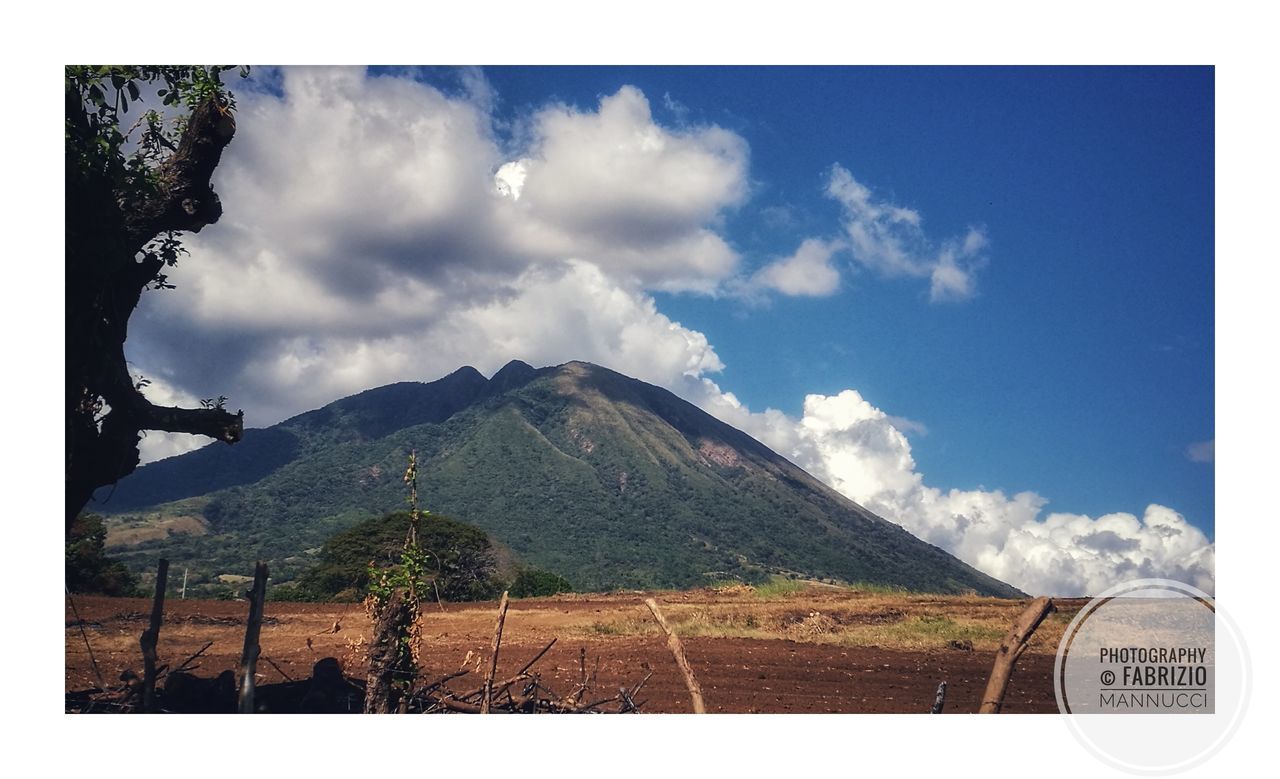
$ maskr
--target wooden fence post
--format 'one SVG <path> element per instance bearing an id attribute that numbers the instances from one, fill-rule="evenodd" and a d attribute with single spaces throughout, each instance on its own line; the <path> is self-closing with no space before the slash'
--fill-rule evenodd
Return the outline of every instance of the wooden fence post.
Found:
<path id="1" fill-rule="evenodd" d="M 682 645 L 679 639 L 669 626 L 652 598 L 647 598 L 645 603 L 654 616 L 667 638 L 667 645 L 684 677 L 691 698 L 693 711 L 698 714 L 706 713 L 701 689 L 690 667 Z"/>
<path id="2" fill-rule="evenodd" d="M 982 699 L 979 713 L 1000 713 L 1008 684 L 1017 660 L 1026 649 L 1031 636 L 1042 622 L 1054 609 L 1053 600 L 1044 596 L 1034 599 L 1019 617 L 1003 640 L 997 653 L 994 665 Z"/>
<path id="3" fill-rule="evenodd" d="M 254 705 L 256 664 L 260 653 L 259 637 L 263 615 L 266 584 L 268 576 L 268 566 L 260 561 L 256 564 L 253 588 L 249 594 L 250 605 L 244 647 L 241 660 L 241 672 L 242 676 L 239 694 L 239 713 L 255 713 Z"/>
<path id="4" fill-rule="evenodd" d="M 148 629 L 142 633 L 140 640 L 144 663 L 143 704 L 143 711 L 149 713 L 155 712 L 155 689 L 158 639 L 162 621 L 165 593 L 167 585 L 168 560 L 161 558 L 158 563 L 156 584 L 152 610 Z"/>
<path id="5" fill-rule="evenodd" d="M 508 592 L 504 591 L 501 598 L 498 615 L 492 647 L 492 654 L 490 666 L 486 679 L 480 714 L 490 714 L 493 680 L 495 675 L 505 618 L 509 603 Z"/>

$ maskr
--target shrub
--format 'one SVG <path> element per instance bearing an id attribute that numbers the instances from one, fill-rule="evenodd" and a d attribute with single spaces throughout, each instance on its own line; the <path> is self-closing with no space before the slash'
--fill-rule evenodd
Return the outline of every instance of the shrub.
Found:
<path id="1" fill-rule="evenodd" d="M 563 592 L 572 592 L 572 586 L 563 576 L 547 571 L 534 568 L 527 568 L 519 571 L 509 588 L 510 595 L 517 598 L 550 596 Z"/>

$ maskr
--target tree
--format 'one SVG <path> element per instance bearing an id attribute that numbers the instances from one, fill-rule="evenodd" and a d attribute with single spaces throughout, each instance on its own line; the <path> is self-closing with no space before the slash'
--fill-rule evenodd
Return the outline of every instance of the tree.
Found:
<path id="1" fill-rule="evenodd" d="M 104 554 L 106 530 L 101 517 L 90 513 L 85 513 L 78 516 L 68 530 L 65 551 L 65 573 L 67 589 L 76 593 L 94 593 L 123 596 L 136 594 L 139 582 L 137 577 L 120 562 L 111 560 Z"/>
<path id="2" fill-rule="evenodd" d="M 411 523 L 409 512 L 401 511 L 366 520 L 330 538 L 321 548 L 316 566 L 302 575 L 292 596 L 307 600 L 360 599 L 368 593 L 371 583 L 370 561 L 380 570 L 401 567 L 406 529 Z M 480 529 L 438 514 L 421 517 L 416 536 L 425 558 L 423 576 L 428 583 L 425 600 L 434 600 L 436 592 L 446 601 L 469 601 L 493 598 L 500 590 L 494 551 L 488 536 Z"/>
<path id="3" fill-rule="evenodd" d="M 68 66 L 65 71 L 66 281 L 65 316 L 66 350 L 65 395 L 66 524 L 68 528 L 98 487 L 113 484 L 137 469 L 139 436 L 146 430 L 201 434 L 233 444 L 243 436 L 243 414 L 225 411 L 223 397 L 204 401 L 200 409 L 156 406 L 141 394 L 147 380 L 131 376 L 123 353 L 129 321 L 143 290 L 168 288 L 166 272 L 184 252 L 177 234 L 197 231 L 219 219 L 223 208 L 209 180 L 235 130 L 233 97 L 220 80 L 226 66 L 106 67 Z M 154 88 L 168 115 L 146 110 L 130 129 L 121 131 L 121 118 L 143 98 L 140 86 Z"/>

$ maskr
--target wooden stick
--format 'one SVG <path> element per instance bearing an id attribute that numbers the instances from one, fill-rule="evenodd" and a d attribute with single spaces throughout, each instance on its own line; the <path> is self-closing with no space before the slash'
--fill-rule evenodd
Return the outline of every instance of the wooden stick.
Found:
<path id="1" fill-rule="evenodd" d="M 551 641 L 529 661 L 521 668 L 517 675 L 523 674 L 529 670 L 545 653 L 551 649 L 558 639 L 554 636 Z"/>
<path id="2" fill-rule="evenodd" d="M 946 681 L 941 681 L 937 689 L 935 700 L 931 708 L 930 713 L 934 714 L 938 714 L 942 713 L 945 705 L 945 699 L 947 687 Z"/>
<path id="3" fill-rule="evenodd" d="M 705 713 L 705 708 L 702 692 L 689 664 L 682 645 L 679 639 L 666 622 L 656 603 L 651 597 L 644 601 L 667 637 L 667 645 L 683 675 L 692 701 L 693 712 L 700 714 Z"/>
<path id="4" fill-rule="evenodd" d="M 286 672 L 282 669 L 268 656 L 263 656 L 260 658 L 264 660 L 269 664 L 287 680 L 285 681 L 292 682 L 296 681 Z"/>
<path id="5" fill-rule="evenodd" d="M 214 641 L 209 641 L 195 653 L 184 660 L 179 666 L 168 673 L 175 673 L 184 672 L 191 669 L 188 665 L 201 656 L 213 645 Z"/>
<path id="6" fill-rule="evenodd" d="M 504 591 L 501 598 L 498 615 L 492 647 L 492 654 L 490 666 L 485 683 L 484 694 L 481 704 L 481 714 L 488 714 L 490 710 L 493 680 L 496 670 L 503 628 L 508 605 L 508 592 Z"/>
<path id="7" fill-rule="evenodd" d="M 1041 623 L 1055 608 L 1052 599 L 1042 596 L 1032 601 L 1015 622 L 1003 640 L 997 653 L 994 665 L 982 699 L 979 713 L 1000 713 L 1008 684 L 1017 660 L 1026 649 L 1031 636 Z"/>
<path id="8" fill-rule="evenodd" d="M 633 698 L 637 695 L 640 690 L 652 676 L 654 672 L 650 671 L 646 676 L 631 689 L 628 694 Z"/>
<path id="9" fill-rule="evenodd" d="M 84 621 L 79 615 L 70 591 L 68 586 L 64 583 L 64 587 L 68 602 L 71 607 L 87 650 L 95 676 L 97 680 L 99 690 L 105 689 L 105 682 L 102 676 L 84 627 Z"/>
<path id="10" fill-rule="evenodd" d="M 149 626 L 142 634 L 140 640 L 144 663 L 143 698 L 143 711 L 149 713 L 155 711 L 155 700 L 154 689 L 157 676 L 156 669 L 158 639 L 162 620 L 168 568 L 169 564 L 167 559 L 159 559 L 155 591 Z"/>
<path id="11" fill-rule="evenodd" d="M 249 714 L 255 711 L 254 705 L 256 664 L 260 653 L 259 639 L 264 605 L 266 584 L 268 576 L 268 566 L 260 561 L 256 564 L 253 588 L 249 593 L 250 605 L 244 647 L 241 660 L 241 672 L 242 676 L 239 697 L 239 712 Z"/>
<path id="12" fill-rule="evenodd" d="M 485 680 L 487 687 L 500 693 L 505 689 L 518 681 L 527 678 L 527 672 L 545 653 L 551 649 L 558 639 L 554 638 L 512 677 L 496 685 L 492 685 L 492 679 Z M 456 699 L 461 700 L 485 691 L 486 687 L 481 687 L 459 695 L 450 696 Z M 460 673 L 453 676 L 463 675 Z"/>

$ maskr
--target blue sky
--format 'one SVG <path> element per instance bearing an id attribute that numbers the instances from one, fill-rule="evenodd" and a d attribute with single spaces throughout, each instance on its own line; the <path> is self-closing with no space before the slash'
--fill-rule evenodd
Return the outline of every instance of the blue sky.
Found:
<path id="1" fill-rule="evenodd" d="M 223 393 L 258 427 L 391 380 L 432 380 L 468 363 L 489 374 L 516 357 L 541 366 L 585 358 L 667 388 L 760 439 L 851 498 L 993 575 L 1030 591 L 1080 595 L 1138 575 L 1166 575 L 1213 589 L 1214 73 L 1208 68 L 362 68 L 256 68 L 250 81 L 238 82 L 238 132 L 214 179 L 227 211 L 221 223 L 188 240 L 193 258 L 171 276 L 178 290 L 146 296 L 132 324 L 127 355 L 157 401 L 184 403 Z M 198 445 L 199 441 L 152 434 L 143 449 L 151 459 Z"/>

